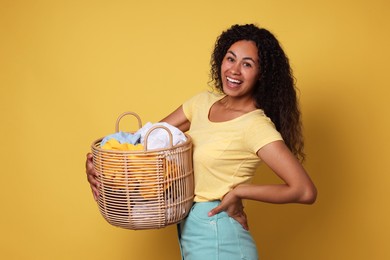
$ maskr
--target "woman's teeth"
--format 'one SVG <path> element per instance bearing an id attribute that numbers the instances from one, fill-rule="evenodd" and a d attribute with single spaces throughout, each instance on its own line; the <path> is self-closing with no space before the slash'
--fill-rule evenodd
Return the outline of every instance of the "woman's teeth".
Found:
<path id="1" fill-rule="evenodd" d="M 232 83 L 238 84 L 243 83 L 239 80 L 233 79 L 229 77 L 227 77 L 227 80 Z"/>

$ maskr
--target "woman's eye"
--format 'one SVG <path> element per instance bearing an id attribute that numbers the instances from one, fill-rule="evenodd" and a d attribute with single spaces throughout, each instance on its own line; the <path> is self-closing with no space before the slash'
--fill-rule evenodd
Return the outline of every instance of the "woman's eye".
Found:
<path id="1" fill-rule="evenodd" d="M 246 63 L 243 63 L 244 67 L 252 67 L 252 64 L 248 63 L 244 62 Z"/>
<path id="2" fill-rule="evenodd" d="M 231 57 L 227 57 L 227 61 L 232 62 L 235 60 Z"/>

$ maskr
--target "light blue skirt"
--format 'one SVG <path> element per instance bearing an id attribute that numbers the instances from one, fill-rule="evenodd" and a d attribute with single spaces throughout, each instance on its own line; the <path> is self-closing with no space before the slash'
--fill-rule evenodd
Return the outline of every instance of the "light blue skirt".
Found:
<path id="1" fill-rule="evenodd" d="M 259 259 L 255 243 L 250 233 L 246 230 L 235 220 L 228 216 L 226 212 L 222 212 L 212 217 L 208 217 L 208 212 L 219 204 L 221 201 L 214 201 L 210 202 L 205 202 L 195 203 L 186 219 L 181 222 L 178 226 L 179 239 L 182 259 L 187 260 L 239 260 L 243 259 L 250 260 L 255 260 Z"/>

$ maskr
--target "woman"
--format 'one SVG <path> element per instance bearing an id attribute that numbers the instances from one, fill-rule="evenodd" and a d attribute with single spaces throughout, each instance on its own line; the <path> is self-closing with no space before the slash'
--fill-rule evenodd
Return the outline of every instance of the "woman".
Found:
<path id="1" fill-rule="evenodd" d="M 247 218 L 241 200 L 247 199 L 271 203 L 297 203 L 312 204 L 316 198 L 316 189 L 301 163 L 304 158 L 300 116 L 294 83 L 288 59 L 274 36 L 268 31 L 251 24 L 247 25 L 234 25 L 220 35 L 216 42 L 211 61 L 211 78 L 216 91 L 200 93 L 186 102 L 172 113 L 162 120 L 177 127 L 184 132 L 188 132 L 192 138 L 194 146 L 195 202 L 188 216 L 179 226 L 179 237 L 183 259 L 258 259 L 256 246 L 248 230 Z M 267 164 L 284 183 L 272 185 L 255 185 L 250 182 L 261 160 Z M 88 179 L 96 199 L 98 195 L 97 184 L 92 166 L 92 156 L 87 156 L 87 171 Z"/>

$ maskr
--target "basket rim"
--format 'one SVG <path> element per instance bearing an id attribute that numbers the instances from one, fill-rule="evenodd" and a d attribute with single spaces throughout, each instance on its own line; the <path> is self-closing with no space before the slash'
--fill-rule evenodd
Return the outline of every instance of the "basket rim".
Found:
<path id="1" fill-rule="evenodd" d="M 141 154 L 152 153 L 156 153 L 173 150 L 179 148 L 192 144 L 192 138 L 186 133 L 184 133 L 187 139 L 185 142 L 172 146 L 173 147 L 155 149 L 141 150 L 123 150 L 125 151 L 115 150 L 103 149 L 98 146 L 97 144 L 101 142 L 104 138 L 104 137 L 96 139 L 91 145 L 92 150 L 95 150 L 101 152 L 121 154 Z"/>

